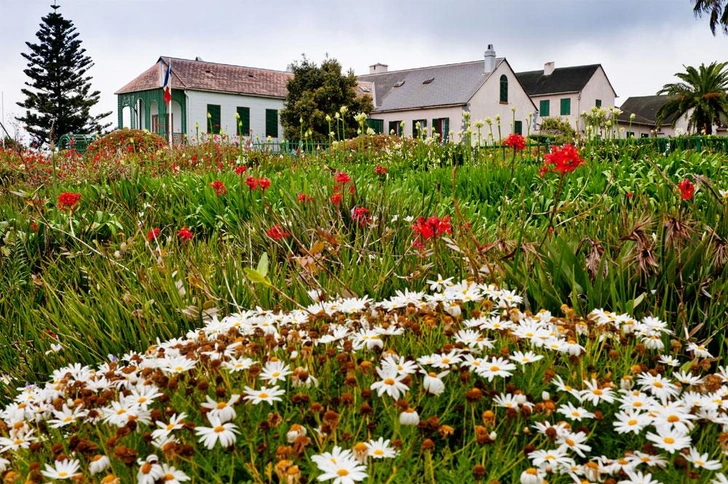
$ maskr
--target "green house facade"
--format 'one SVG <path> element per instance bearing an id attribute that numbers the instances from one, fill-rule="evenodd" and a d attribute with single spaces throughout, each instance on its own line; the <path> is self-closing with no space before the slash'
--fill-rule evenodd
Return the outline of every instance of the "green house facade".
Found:
<path id="1" fill-rule="evenodd" d="M 160 57 L 157 63 L 116 92 L 118 99 L 118 127 L 149 130 L 167 138 L 171 126 L 174 143 L 204 141 L 209 137 L 223 134 L 239 141 L 272 139 L 278 141 L 283 133 L 279 113 L 283 108 L 286 95 L 286 83 L 291 74 L 286 72 L 216 63 L 167 57 Z M 171 122 L 162 87 L 164 75 L 170 62 L 172 67 L 171 98 Z"/>

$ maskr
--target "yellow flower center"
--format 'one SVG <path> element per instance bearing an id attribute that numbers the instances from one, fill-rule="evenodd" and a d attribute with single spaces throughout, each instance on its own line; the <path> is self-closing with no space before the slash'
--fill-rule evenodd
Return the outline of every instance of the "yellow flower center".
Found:
<path id="1" fill-rule="evenodd" d="M 267 393 L 263 392 L 258 395 L 258 398 L 263 399 L 265 399 L 269 397 L 269 395 Z"/>
<path id="2" fill-rule="evenodd" d="M 663 441 L 667 444 L 671 444 L 675 443 L 675 440 L 671 437 L 665 437 Z"/>
<path id="3" fill-rule="evenodd" d="M 626 423 L 631 426 L 637 425 L 638 421 L 635 419 L 631 419 Z"/>
<path id="4" fill-rule="evenodd" d="M 219 410 L 223 409 L 227 407 L 227 402 L 218 402 L 216 406 L 217 409 Z"/>
<path id="5" fill-rule="evenodd" d="M 599 396 L 603 394 L 603 392 L 602 390 L 597 388 L 593 390 L 593 394 L 597 395 Z"/>
<path id="6" fill-rule="evenodd" d="M 224 426 L 220 425 L 213 428 L 215 433 L 220 433 L 224 431 L 225 430 Z"/>
<path id="7" fill-rule="evenodd" d="M 668 422 L 672 423 L 680 421 L 680 419 L 678 416 L 674 415 L 670 415 L 667 419 Z"/>
<path id="8" fill-rule="evenodd" d="M 349 471 L 345 469 L 340 469 L 337 471 L 337 475 L 343 477 L 349 475 Z"/>
<path id="9" fill-rule="evenodd" d="M 653 387 L 659 388 L 663 388 L 663 384 L 659 381 L 655 381 L 653 385 L 655 386 Z"/>
<path id="10" fill-rule="evenodd" d="M 395 382 L 395 380 L 391 378 L 388 378 L 384 380 L 384 383 L 387 385 L 393 385 Z"/>
<path id="11" fill-rule="evenodd" d="M 375 455 L 376 455 L 380 456 L 384 454 L 383 450 L 379 449 L 377 449 L 372 453 Z"/>
<path id="12" fill-rule="evenodd" d="M 565 443 L 569 446 L 573 446 L 575 445 L 575 441 L 569 438 L 568 437 L 565 441 Z"/>
<path id="13" fill-rule="evenodd" d="M 491 366 L 490 370 L 494 372 L 500 371 L 500 368 L 498 366 L 494 365 L 492 366 Z"/>
<path id="14" fill-rule="evenodd" d="M 64 471 L 62 471 L 58 473 L 58 475 L 60 478 L 64 478 L 68 476 L 68 473 Z"/>

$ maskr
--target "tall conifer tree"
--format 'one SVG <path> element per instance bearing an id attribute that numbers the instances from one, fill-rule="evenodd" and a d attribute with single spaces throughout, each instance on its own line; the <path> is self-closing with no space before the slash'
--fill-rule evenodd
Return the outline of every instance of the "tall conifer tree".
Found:
<path id="1" fill-rule="evenodd" d="M 41 19 L 40 30 L 36 33 L 39 43 L 25 42 L 31 52 L 20 54 L 28 61 L 27 68 L 23 72 L 31 79 L 24 84 L 29 87 L 21 90 L 27 99 L 18 105 L 26 109 L 25 115 L 17 118 L 34 139 L 34 144 L 39 146 L 50 142 L 52 129 L 52 141 L 56 142 L 61 135 L 68 133 L 82 133 L 99 132 L 112 124 L 100 124 L 111 112 L 91 116 L 90 109 L 99 102 L 100 91 L 91 91 L 91 77 L 86 74 L 94 64 L 81 45 L 74 23 L 66 19 L 58 12 L 59 7 L 54 1 L 51 12 Z"/>

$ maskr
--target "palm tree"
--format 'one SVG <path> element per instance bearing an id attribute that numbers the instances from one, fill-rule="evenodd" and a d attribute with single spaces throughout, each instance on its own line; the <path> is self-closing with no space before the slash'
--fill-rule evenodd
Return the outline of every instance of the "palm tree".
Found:
<path id="1" fill-rule="evenodd" d="M 728 34 L 728 9 L 725 0 L 695 0 L 695 4 L 693 11 L 696 16 L 701 17 L 704 13 L 709 15 L 709 23 L 711 31 L 715 35 L 718 24 L 720 24 L 722 29 L 725 34 Z"/>
<path id="2" fill-rule="evenodd" d="M 728 115 L 728 95 L 726 91 L 728 87 L 728 72 L 726 68 L 727 62 L 720 63 L 714 62 L 707 66 L 701 64 L 698 69 L 691 66 L 685 67 L 686 71 L 674 74 L 683 82 L 665 84 L 657 94 L 667 94 L 669 98 L 656 114 L 658 125 L 667 119 L 673 119 L 670 125 L 674 127 L 679 118 L 689 113 L 689 128 L 704 130 L 706 134 L 712 134 L 712 125 L 719 125 Z"/>

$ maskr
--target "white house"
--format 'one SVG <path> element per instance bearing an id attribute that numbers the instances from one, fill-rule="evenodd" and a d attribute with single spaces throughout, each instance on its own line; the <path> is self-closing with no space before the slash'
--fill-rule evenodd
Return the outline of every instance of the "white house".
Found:
<path id="1" fill-rule="evenodd" d="M 280 122 L 279 111 L 283 109 L 287 90 L 287 80 L 293 75 L 287 72 L 207 62 L 200 59 L 192 60 L 164 57 L 160 57 L 155 64 L 116 92 L 118 99 L 118 126 L 149 130 L 167 137 L 167 107 L 164 101 L 162 88 L 164 75 L 170 62 L 172 67 L 172 131 L 176 143 L 181 142 L 184 134 L 190 141 L 201 135 L 225 133 L 237 138 L 238 133 L 245 137 L 279 140 L 283 137 L 283 129 Z"/>
<path id="2" fill-rule="evenodd" d="M 418 135 L 416 126 L 438 134 L 440 139 L 447 140 L 451 131 L 456 134 L 466 129 L 463 113 L 469 112 L 471 124 L 479 120 L 500 116 L 503 137 L 513 132 L 527 134 L 526 124 L 537 108 L 524 90 L 507 60 L 503 58 L 496 58 L 493 46 L 489 44 L 484 60 L 452 64 L 391 71 L 383 64 L 371 65 L 369 74 L 358 76 L 360 90 L 371 90 L 375 108 L 370 115 L 369 124 L 380 132 L 393 132 L 402 136 Z"/>
<path id="3" fill-rule="evenodd" d="M 669 97 L 665 95 L 644 96 L 628 97 L 620 108 L 621 112 L 618 119 L 619 128 L 625 128 L 625 136 L 648 137 L 669 137 L 688 133 L 688 118 L 687 114 L 678 119 L 674 127 L 670 126 L 676 116 L 671 116 L 665 119 L 661 125 L 657 125 L 657 112 L 667 101 Z"/>
<path id="4" fill-rule="evenodd" d="M 590 111 L 592 107 L 603 107 L 607 109 L 615 106 L 616 94 L 602 66 L 598 64 L 557 68 L 554 62 L 546 62 L 543 70 L 521 72 L 516 74 L 519 81 L 538 108 L 539 116 L 538 125 L 547 117 L 559 117 L 569 121 L 572 127 L 579 132 L 583 132 L 585 128 L 581 113 Z"/>

